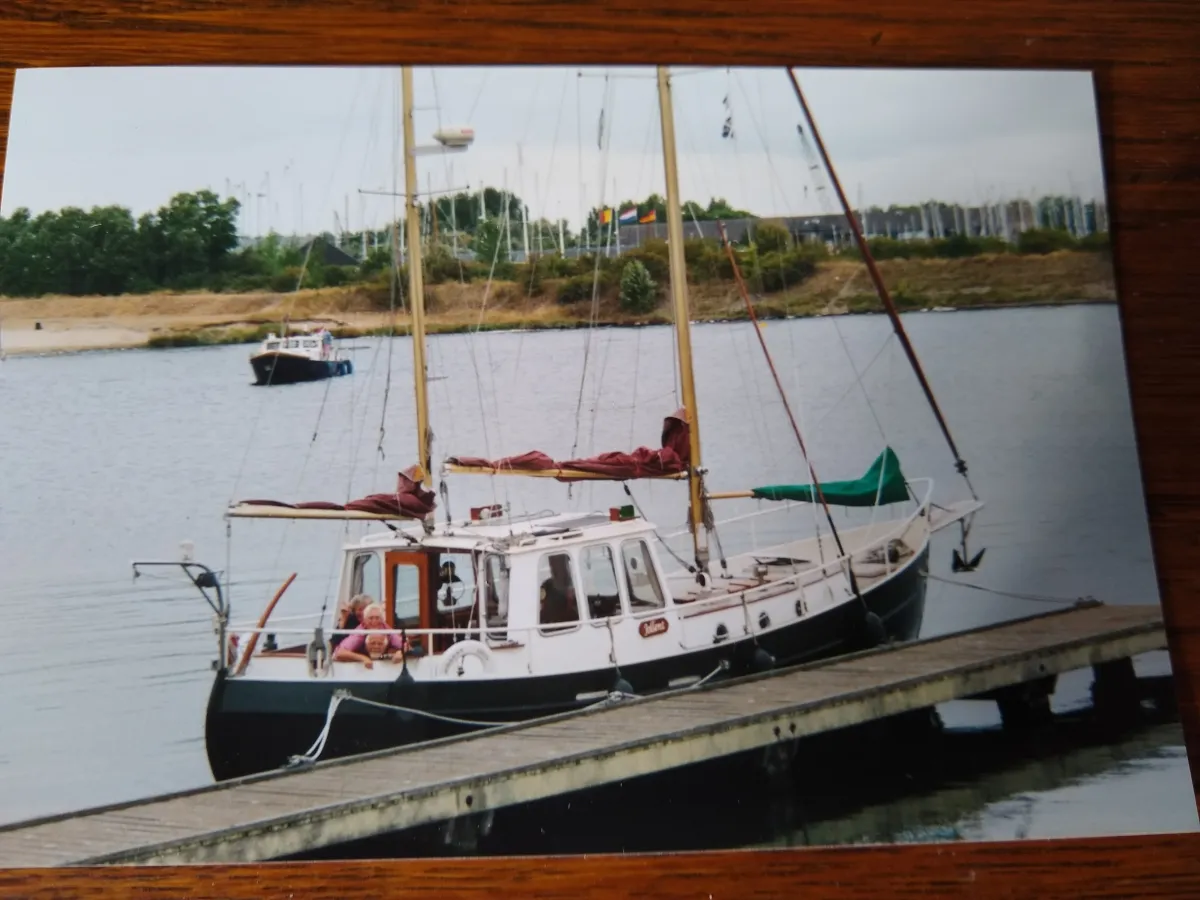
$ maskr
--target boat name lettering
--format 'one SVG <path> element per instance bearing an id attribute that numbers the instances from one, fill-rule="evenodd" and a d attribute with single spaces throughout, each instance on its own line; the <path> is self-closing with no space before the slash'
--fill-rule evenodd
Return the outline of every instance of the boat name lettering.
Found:
<path id="1" fill-rule="evenodd" d="M 639 626 L 639 634 L 644 638 L 664 633 L 669 629 L 669 621 L 664 617 L 659 617 L 642 622 Z"/>

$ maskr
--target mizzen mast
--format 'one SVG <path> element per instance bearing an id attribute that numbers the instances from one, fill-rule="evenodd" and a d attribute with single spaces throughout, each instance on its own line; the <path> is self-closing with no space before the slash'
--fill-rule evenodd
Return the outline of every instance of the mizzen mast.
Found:
<path id="1" fill-rule="evenodd" d="M 704 524 L 703 476 L 697 402 L 694 383 L 690 336 L 690 324 L 681 208 L 679 198 L 673 110 L 668 66 L 658 65 L 657 77 L 666 187 L 666 210 L 668 229 L 668 252 L 676 337 L 677 341 L 683 406 L 686 411 L 689 437 L 689 460 L 688 475 L 690 492 L 689 519 L 697 567 L 702 572 L 707 572 L 708 558 L 707 535 Z"/>
<path id="2" fill-rule="evenodd" d="M 411 66 L 402 66 L 402 110 L 405 180 L 405 193 L 408 283 L 412 314 L 413 359 L 418 451 L 418 470 L 414 475 L 419 484 L 431 484 L 431 467 L 430 463 L 432 436 L 429 426 L 425 349 L 425 319 L 423 277 L 420 244 L 421 239 L 417 184 L 413 112 L 413 82 Z"/>

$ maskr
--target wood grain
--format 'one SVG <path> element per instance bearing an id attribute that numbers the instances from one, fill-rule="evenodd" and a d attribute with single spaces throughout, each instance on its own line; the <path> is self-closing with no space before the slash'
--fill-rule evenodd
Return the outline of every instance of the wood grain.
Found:
<path id="1" fill-rule="evenodd" d="M 1200 26 L 1191 0 L 887 0 L 730 3 L 726 0 L 610 0 L 604 3 L 537 0 L 211 0 L 31 0 L 0 4 L 0 69 L 52 65 L 477 63 L 482 64 L 690 64 L 1088 68 L 1096 77 L 1121 309 L 1148 511 L 1194 784 L 1200 771 L 1200 577 L 1196 536 L 1200 527 L 1200 475 L 1194 459 L 1200 434 L 1200 332 L 1195 304 L 1200 258 L 1196 250 L 1200 211 L 1200 108 Z M 1163 836 L 1102 840 L 676 855 L 661 857 L 273 865 L 250 867 L 105 871 L 0 871 L 0 894 L 15 897 L 216 897 L 490 895 L 510 884 L 529 896 L 747 897 L 776 895 L 857 896 L 969 895 L 1200 896 L 1200 836 Z M 12 73 L 0 70 L 0 108 L 11 103 Z M 0 147 L 6 142 L 8 112 L 0 116 Z"/>
<path id="2" fill-rule="evenodd" d="M 492 900 L 498 895 L 579 900 L 634 897 L 644 900 L 684 897 L 741 900 L 770 897 L 837 898 L 869 900 L 940 897 L 1200 897 L 1200 860 L 1196 841 L 1184 835 L 1031 842 L 1020 844 L 967 844 L 870 847 L 581 857 L 285 863 L 248 866 L 133 867 L 110 869 L 0 869 L 0 895 L 25 898 L 145 898 L 149 900 L 256 898 L 334 898 L 338 900 L 459 897 Z"/>

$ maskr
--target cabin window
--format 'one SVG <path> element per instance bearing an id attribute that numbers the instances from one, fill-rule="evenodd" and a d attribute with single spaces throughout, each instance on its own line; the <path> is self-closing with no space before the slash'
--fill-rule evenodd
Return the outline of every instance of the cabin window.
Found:
<path id="1" fill-rule="evenodd" d="M 592 619 L 605 619 L 620 616 L 622 611 L 618 584 L 612 549 L 605 545 L 584 547 L 580 554 L 580 563 L 588 613 Z"/>
<path id="2" fill-rule="evenodd" d="M 471 554 L 467 552 L 448 553 L 443 551 L 439 556 L 439 569 L 436 577 L 437 605 L 438 613 L 471 608 L 475 598 L 475 581 Z"/>
<path id="3" fill-rule="evenodd" d="M 577 624 L 580 619 L 572 562 L 569 553 L 553 553 L 544 555 L 539 562 L 539 622 L 543 634 L 566 630 Z"/>
<path id="4" fill-rule="evenodd" d="M 354 559 L 351 578 L 350 597 L 360 594 L 366 594 L 370 597 L 372 602 L 382 601 L 383 597 L 380 560 L 375 553 L 360 553 Z"/>
<path id="5" fill-rule="evenodd" d="M 488 554 L 484 559 L 482 568 L 483 596 L 486 613 L 486 621 L 489 628 L 506 629 L 508 620 L 509 580 L 503 557 L 496 554 Z M 496 636 L 501 638 L 505 636 L 501 634 Z"/>
<path id="6" fill-rule="evenodd" d="M 318 345 L 316 340 L 305 340 L 303 344 L 305 348 L 313 348 Z"/>
<path id="7" fill-rule="evenodd" d="M 266 344 L 266 348 L 269 350 L 274 350 L 280 348 L 280 341 L 271 341 Z"/>
<path id="8" fill-rule="evenodd" d="M 396 563 L 392 569 L 394 592 L 392 600 L 394 605 L 393 629 L 420 628 L 420 602 L 421 570 L 417 565 L 410 563 Z"/>
<path id="9" fill-rule="evenodd" d="M 641 540 L 625 541 L 622 547 L 622 555 L 629 598 L 632 612 L 664 608 L 665 598 L 655 571 L 652 566 L 649 549 L 645 541 Z"/>

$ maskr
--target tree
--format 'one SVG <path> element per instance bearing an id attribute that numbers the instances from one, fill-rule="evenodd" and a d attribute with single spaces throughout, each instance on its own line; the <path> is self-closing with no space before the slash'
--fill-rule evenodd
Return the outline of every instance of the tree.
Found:
<path id="1" fill-rule="evenodd" d="M 626 264 L 622 272 L 619 297 L 621 307 L 624 311 L 632 313 L 644 313 L 652 311 L 656 305 L 656 286 L 645 266 L 639 260 L 633 259 Z"/>
<path id="2" fill-rule="evenodd" d="M 509 256 L 507 252 L 497 252 L 503 251 L 504 239 L 501 220 L 494 218 L 489 218 L 485 222 L 479 223 L 472 244 L 472 250 L 477 260 L 490 267 L 494 259 L 502 262 L 507 260 Z"/>

